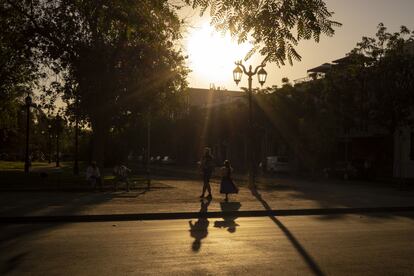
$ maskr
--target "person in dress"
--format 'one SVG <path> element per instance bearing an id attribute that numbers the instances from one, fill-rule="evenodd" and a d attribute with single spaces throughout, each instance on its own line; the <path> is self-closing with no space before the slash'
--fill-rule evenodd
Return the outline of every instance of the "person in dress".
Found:
<path id="1" fill-rule="evenodd" d="M 100 172 L 98 167 L 97 166 L 96 162 L 92 161 L 90 165 L 90 166 L 87 167 L 86 174 L 86 178 L 89 183 L 96 189 L 99 184 L 101 191 L 102 189 L 102 184 Z"/>
<path id="2" fill-rule="evenodd" d="M 238 188 L 234 183 L 232 177 L 232 173 L 233 169 L 232 168 L 229 160 L 224 160 L 224 165 L 221 169 L 221 173 L 222 177 L 220 185 L 220 193 L 225 194 L 225 200 L 227 203 L 228 199 L 228 195 L 230 194 L 234 194 L 238 193 Z"/>
<path id="3" fill-rule="evenodd" d="M 210 199 L 212 198 L 211 187 L 209 182 L 213 171 L 215 166 L 214 164 L 213 155 L 212 157 L 210 148 L 206 147 L 204 153 L 204 154 L 200 163 L 201 171 L 202 169 L 203 179 L 203 186 L 202 193 L 200 197 L 200 198 L 204 198 L 206 190 L 207 190 L 209 194 L 208 194 L 207 198 Z"/>

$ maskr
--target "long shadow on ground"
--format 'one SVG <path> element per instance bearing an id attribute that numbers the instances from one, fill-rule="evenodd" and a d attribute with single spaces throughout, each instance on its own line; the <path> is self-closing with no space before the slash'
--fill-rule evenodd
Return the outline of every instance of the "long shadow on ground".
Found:
<path id="1" fill-rule="evenodd" d="M 194 224 L 192 220 L 189 221 L 190 232 L 190 236 L 194 238 L 194 240 L 192 244 L 192 250 L 197 253 L 200 249 L 202 244 L 202 240 L 206 238 L 208 235 L 209 219 L 208 221 L 207 217 L 201 215 Z M 211 203 L 211 199 L 206 199 L 205 201 L 204 199 L 200 201 L 200 209 L 199 213 L 202 214 L 207 213 L 208 209 L 208 207 Z"/>
<path id="2" fill-rule="evenodd" d="M 325 275 L 317 263 L 296 238 L 282 222 L 273 216 L 268 216 L 279 228 L 286 236 L 291 243 L 301 256 L 313 273 L 318 276 Z M 268 203 L 265 201 L 257 190 L 253 188 L 251 191 L 252 195 L 260 202 L 266 210 L 272 210 Z"/>
<path id="3" fill-rule="evenodd" d="M 214 227 L 227 229 L 228 232 L 232 233 L 236 232 L 236 228 L 240 225 L 235 222 L 238 216 L 236 215 L 238 210 L 242 207 L 240 202 L 220 202 L 221 212 L 231 213 L 235 215 L 229 215 L 223 216 L 223 220 L 219 221 L 215 221 L 214 226 Z"/>
<path id="4" fill-rule="evenodd" d="M 0 255 L 1 259 L 0 263 L 4 263 L 0 267 L 0 274 L 10 273 L 19 266 L 30 253 L 31 252 L 15 252 L 14 248 L 18 248 L 17 244 L 23 244 L 32 237 L 38 234 L 55 228 L 62 227 L 65 223 L 54 224 L 52 223 L 43 223 L 34 225 L 20 224 L 4 225 L 0 223 L 0 251 L 4 254 L 11 254 L 12 258 L 4 259 L 5 255 Z M 49 211 L 46 215 L 51 216 L 58 215 L 62 212 L 66 214 L 76 214 L 83 210 L 87 209 L 91 206 L 94 206 L 108 202 L 117 197 L 129 197 L 130 195 L 106 193 L 92 194 L 84 193 L 79 195 L 70 193 L 70 196 L 50 201 L 46 205 L 41 199 L 33 201 L 17 208 L 13 208 L 13 212 L 17 211 L 24 216 L 24 214 L 28 214 L 45 209 Z M 59 209 L 51 209 L 47 207 L 54 203 L 60 204 Z M 133 197 L 135 197 L 141 194 L 151 192 L 151 190 L 143 190 Z M 56 195 L 56 193 L 50 193 L 50 196 Z"/>

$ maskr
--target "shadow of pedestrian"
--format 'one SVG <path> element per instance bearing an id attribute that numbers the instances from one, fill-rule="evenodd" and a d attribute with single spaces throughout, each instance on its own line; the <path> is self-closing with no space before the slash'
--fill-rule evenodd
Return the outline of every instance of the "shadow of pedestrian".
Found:
<path id="1" fill-rule="evenodd" d="M 227 228 L 227 232 L 233 233 L 236 231 L 236 227 L 240 225 L 235 222 L 237 218 L 236 212 L 240 209 L 242 203 L 238 202 L 220 202 L 220 205 L 222 212 L 231 213 L 223 216 L 223 220 L 221 221 L 215 221 L 214 226 L 214 227 L 219 228 Z"/>
<path id="2" fill-rule="evenodd" d="M 201 247 L 201 243 L 202 239 L 206 238 L 208 234 L 208 231 L 209 221 L 205 216 L 208 210 L 208 206 L 210 205 L 211 201 L 211 199 L 204 200 L 204 199 L 199 202 L 201 202 L 199 214 L 200 215 L 198 219 L 194 224 L 192 220 L 189 221 L 190 232 L 190 236 L 194 238 L 194 240 L 192 244 L 192 250 L 196 252 L 198 252 L 199 251 Z"/>
<path id="3" fill-rule="evenodd" d="M 273 216 L 268 216 L 279 228 L 286 236 L 291 243 L 301 256 L 308 266 L 312 271 L 316 275 L 321 276 L 325 275 L 319 266 L 312 257 L 300 243 L 296 238 L 282 222 Z M 255 188 L 251 188 L 251 192 L 254 197 L 261 203 L 266 210 L 272 210 L 268 203 L 264 200 L 259 192 Z"/>

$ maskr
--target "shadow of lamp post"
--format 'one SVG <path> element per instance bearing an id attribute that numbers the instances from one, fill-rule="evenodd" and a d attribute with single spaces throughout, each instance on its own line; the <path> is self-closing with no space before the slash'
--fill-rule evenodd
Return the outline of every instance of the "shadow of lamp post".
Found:
<path id="1" fill-rule="evenodd" d="M 267 77 L 267 73 L 264 69 L 266 63 L 262 63 L 253 70 L 251 64 L 247 71 L 246 67 L 239 61 L 235 63 L 236 67 L 233 71 L 233 78 L 237 85 L 240 81 L 244 72 L 248 77 L 248 88 L 247 92 L 248 96 L 248 142 L 248 160 L 249 164 L 248 169 L 248 183 L 250 188 L 255 188 L 255 163 L 253 149 L 253 142 L 254 136 L 253 131 L 253 125 L 252 102 L 252 77 L 257 74 L 259 83 L 260 83 L 262 87 L 265 82 Z"/>
<path id="2" fill-rule="evenodd" d="M 30 123 L 30 107 L 33 105 L 32 100 L 29 93 L 25 99 L 26 117 L 26 138 L 25 157 L 24 172 L 27 173 L 29 172 L 30 163 L 29 154 L 29 143 Z"/>

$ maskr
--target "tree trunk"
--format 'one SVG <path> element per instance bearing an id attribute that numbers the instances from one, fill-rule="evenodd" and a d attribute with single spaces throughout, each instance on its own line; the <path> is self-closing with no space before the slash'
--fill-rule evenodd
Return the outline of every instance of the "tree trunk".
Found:
<path id="1" fill-rule="evenodd" d="M 89 100 L 93 102 L 90 111 L 90 116 L 93 133 L 92 138 L 92 161 L 96 162 L 100 170 L 102 177 L 105 164 L 105 148 L 109 133 L 110 123 L 113 112 L 111 108 L 112 104 L 110 96 L 113 88 L 114 81 L 112 80 L 107 68 L 102 63 L 102 68 L 96 68 L 96 73 L 94 81 L 90 82 L 93 84 L 91 88 L 92 89 Z"/>

